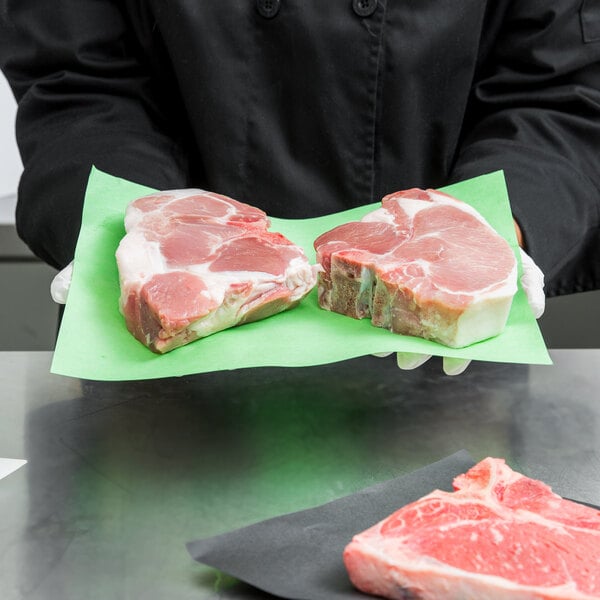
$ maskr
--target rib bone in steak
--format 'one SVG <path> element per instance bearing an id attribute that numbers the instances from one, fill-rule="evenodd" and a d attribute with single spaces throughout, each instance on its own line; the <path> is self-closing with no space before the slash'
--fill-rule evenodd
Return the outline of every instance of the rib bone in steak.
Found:
<path id="1" fill-rule="evenodd" d="M 116 253 L 121 289 L 120 306 L 128 328 L 135 337 L 155 352 L 162 353 L 226 328 L 264 318 L 295 306 L 316 284 L 316 267 L 309 264 L 303 250 L 278 233 L 268 231 L 270 222 L 264 211 L 224 196 L 196 189 L 160 192 L 133 201 L 127 208 L 125 218 L 126 233 Z"/>
<path id="2" fill-rule="evenodd" d="M 455 493 L 436 491 L 404 507 L 371 528 L 357 535 L 345 549 L 344 560 L 352 582 L 362 591 L 392 599 L 413 600 L 590 600 L 600 598 L 600 511 L 561 498 L 542 482 L 528 478 L 510 469 L 502 459 L 487 458 L 454 480 Z"/>
<path id="3" fill-rule="evenodd" d="M 517 268 L 515 257 L 508 243 L 469 205 L 443 193 L 431 190 L 412 189 L 385 196 L 382 207 L 368 214 L 359 222 L 346 223 L 327 232 L 316 239 L 317 260 L 324 269 L 319 278 L 319 303 L 323 308 L 359 319 L 369 316 L 373 324 L 398 333 L 422 337 L 453 347 L 462 347 L 498 334 L 504 329 L 516 287 Z"/>

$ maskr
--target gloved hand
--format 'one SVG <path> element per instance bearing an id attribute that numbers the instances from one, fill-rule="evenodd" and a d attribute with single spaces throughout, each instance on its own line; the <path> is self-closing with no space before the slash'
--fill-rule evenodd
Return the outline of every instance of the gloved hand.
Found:
<path id="1" fill-rule="evenodd" d="M 529 305 L 536 319 L 541 317 L 545 309 L 544 276 L 542 272 L 529 255 L 519 248 L 523 271 L 520 280 L 521 285 L 527 297 Z M 411 370 L 420 366 L 430 359 L 431 355 L 404 352 L 397 352 L 397 363 L 399 368 L 405 370 Z M 443 357 L 443 372 L 451 376 L 463 373 L 470 364 L 471 360 L 449 357 Z M 392 353 L 379 353 L 374 356 L 387 356 Z"/>
<path id="2" fill-rule="evenodd" d="M 50 291 L 53 301 L 59 304 L 66 304 L 72 276 L 73 266 L 73 260 L 68 265 L 57 274 L 51 282 Z"/>
<path id="3" fill-rule="evenodd" d="M 527 297 L 529 305 L 536 319 L 538 319 L 543 315 L 545 308 L 544 279 L 544 275 L 540 268 L 535 263 L 531 257 L 521 248 L 519 248 L 523 271 L 520 282 Z"/>

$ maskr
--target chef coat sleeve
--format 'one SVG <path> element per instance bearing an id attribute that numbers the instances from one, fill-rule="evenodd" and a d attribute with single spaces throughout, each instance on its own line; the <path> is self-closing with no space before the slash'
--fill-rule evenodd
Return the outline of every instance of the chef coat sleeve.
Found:
<path id="1" fill-rule="evenodd" d="M 84 193 L 91 166 L 157 188 L 186 187 L 187 169 L 184 154 L 164 115 L 164 110 L 153 89 L 153 82 L 125 18 L 116 1 L 78 0 L 0 0 L 0 65 L 18 102 L 16 129 L 17 140 L 24 166 L 24 171 L 19 185 L 16 221 L 19 234 L 37 256 L 59 269 L 72 260 L 80 225 Z"/>
<path id="2" fill-rule="evenodd" d="M 545 273 L 547 295 L 551 296 L 600 288 L 600 0 L 569 0 L 551 3 L 534 0 L 511 1 L 502 23 L 491 24 L 487 31 L 492 33 L 482 44 L 490 44 L 474 85 L 465 134 L 452 175 L 454 181 L 499 169 L 504 170 L 514 216 L 524 232 L 526 250 Z"/>

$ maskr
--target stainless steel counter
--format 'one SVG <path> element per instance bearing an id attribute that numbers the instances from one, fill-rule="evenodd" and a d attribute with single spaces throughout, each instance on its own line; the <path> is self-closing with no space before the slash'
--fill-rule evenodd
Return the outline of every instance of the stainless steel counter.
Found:
<path id="1" fill-rule="evenodd" d="M 268 597 L 191 560 L 185 548 L 186 541 L 236 528 L 268 517 L 313 506 L 414 469 L 464 448 L 477 460 L 488 455 L 505 457 L 511 466 L 549 483 L 560 494 L 600 505 L 600 350 L 553 350 L 554 366 L 532 367 L 498 364 L 473 364 L 465 374 L 452 379 L 441 374 L 441 364 L 434 360 L 415 372 L 398 372 L 392 359 L 367 358 L 309 369 L 263 369 L 227 372 L 176 379 L 124 383 L 79 381 L 49 374 L 50 352 L 0 352 L 0 457 L 26 458 L 29 464 L 0 481 L 0 599 L 89 600 L 264 598 Z"/>

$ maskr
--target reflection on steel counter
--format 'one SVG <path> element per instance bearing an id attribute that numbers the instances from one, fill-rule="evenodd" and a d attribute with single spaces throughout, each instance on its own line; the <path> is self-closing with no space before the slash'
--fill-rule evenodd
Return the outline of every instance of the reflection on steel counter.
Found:
<path id="1" fill-rule="evenodd" d="M 267 597 L 191 561 L 184 544 L 192 538 L 213 535 L 273 516 L 318 505 L 367 486 L 416 469 L 465 447 L 476 460 L 488 455 L 504 457 L 520 471 L 543 478 L 558 493 L 593 503 L 600 502 L 597 386 L 600 382 L 600 351 L 553 352 L 554 367 L 476 363 L 460 378 L 443 377 L 438 360 L 412 372 L 399 372 L 393 362 L 370 357 L 320 367 L 252 369 L 162 380 L 131 382 L 81 382 L 48 374 L 49 355 L 13 355 L 7 398 L 0 416 L 15 424 L 6 441 L 25 439 L 26 485 L 20 492 L 18 473 L 5 480 L 7 496 L 0 500 L 8 524 L 0 548 L 23 556 L 16 572 L 0 561 L 0 579 L 15 582 L 6 600 L 34 596 L 43 600 L 93 598 L 259 598 Z M 27 506 L 26 522 L 20 530 L 16 503 Z M 22 411 L 26 411 L 23 432 L 20 424 Z"/>

